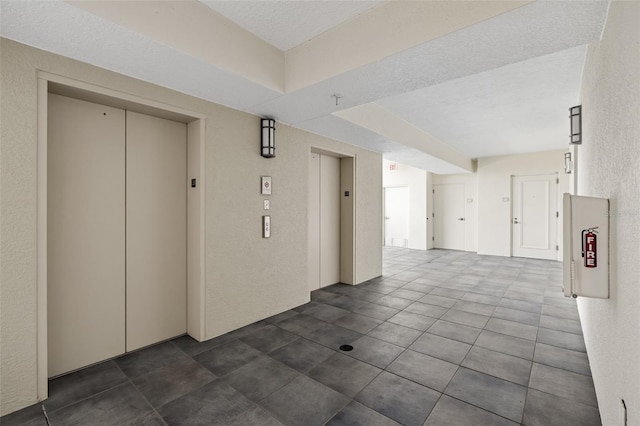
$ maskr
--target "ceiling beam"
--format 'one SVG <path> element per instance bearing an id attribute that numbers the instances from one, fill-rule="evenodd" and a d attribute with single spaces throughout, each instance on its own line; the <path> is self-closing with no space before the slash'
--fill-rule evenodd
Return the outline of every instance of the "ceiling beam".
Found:
<path id="1" fill-rule="evenodd" d="M 417 149 L 429 155 L 445 161 L 466 171 L 474 172 L 474 161 L 436 139 L 420 129 L 386 110 L 374 102 L 337 112 L 334 115 L 377 133 L 405 146 Z"/>
<path id="2" fill-rule="evenodd" d="M 372 9 L 323 33 L 285 53 L 286 92 L 289 93 L 336 76 L 403 51 L 528 4 L 532 1 L 390 1 Z"/>
<path id="3" fill-rule="evenodd" d="M 66 1 L 71 5 L 107 20 L 154 39 L 224 70 L 241 76 L 251 81 L 273 90 L 284 92 L 284 53 L 198 1 L 110 1 Z"/>

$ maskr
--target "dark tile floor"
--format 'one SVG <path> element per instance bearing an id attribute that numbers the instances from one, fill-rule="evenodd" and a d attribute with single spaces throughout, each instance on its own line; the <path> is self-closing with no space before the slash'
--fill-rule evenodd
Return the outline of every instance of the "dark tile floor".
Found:
<path id="1" fill-rule="evenodd" d="M 49 400 L 3 418 L 2 425 L 22 424 L 46 425 L 43 408 L 51 425 L 334 425 L 545 425 L 600 425 L 599 413 L 575 302 L 562 296 L 560 262 L 483 256 L 470 253 L 441 250 L 422 251 L 394 248 L 384 248 L 384 276 L 356 286 L 336 285 L 313 292 L 310 303 L 200 344 L 186 336 L 111 360 L 51 381 Z M 340 351 L 340 345 L 353 345 L 352 351 Z"/>

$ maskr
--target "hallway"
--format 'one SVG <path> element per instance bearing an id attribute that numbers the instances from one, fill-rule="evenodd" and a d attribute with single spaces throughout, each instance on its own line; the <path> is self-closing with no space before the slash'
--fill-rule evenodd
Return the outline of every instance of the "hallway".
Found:
<path id="1" fill-rule="evenodd" d="M 442 250 L 424 251 L 384 247 L 384 276 L 356 286 L 336 285 L 312 292 L 312 302 L 200 344 L 186 336 L 111 360 L 49 382 L 50 398 L 43 403 L 50 425 L 120 424 L 320 425 L 362 424 L 371 425 L 468 425 L 600 425 L 600 418 L 575 302 L 562 296 L 561 264 L 553 261 L 482 256 L 473 253 Z M 2 418 L 3 426 L 18 424 L 47 425 L 40 404 L 35 405 Z M 351 351 L 339 350 L 342 345 L 352 345 Z"/>

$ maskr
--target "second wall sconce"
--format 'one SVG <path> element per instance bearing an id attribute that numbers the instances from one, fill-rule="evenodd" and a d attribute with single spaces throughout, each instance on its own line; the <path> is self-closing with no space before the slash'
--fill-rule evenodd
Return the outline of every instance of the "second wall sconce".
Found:
<path id="1" fill-rule="evenodd" d="M 581 109 L 581 105 L 570 107 L 570 126 L 571 130 L 570 139 L 570 144 L 582 144 L 582 131 Z"/>
<path id="2" fill-rule="evenodd" d="M 261 121 L 261 156 L 267 158 L 271 158 L 275 157 L 275 119 L 263 118 Z"/>

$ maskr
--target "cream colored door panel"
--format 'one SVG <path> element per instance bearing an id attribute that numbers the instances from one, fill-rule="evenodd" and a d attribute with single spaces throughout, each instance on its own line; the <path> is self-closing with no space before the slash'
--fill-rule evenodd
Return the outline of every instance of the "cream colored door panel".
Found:
<path id="1" fill-rule="evenodd" d="M 465 250 L 465 210 L 464 206 L 465 198 L 465 190 L 463 184 L 439 184 L 434 186 L 434 219 L 434 247 L 446 249 Z"/>
<path id="2" fill-rule="evenodd" d="M 126 248 L 127 270 L 127 351 L 133 350 L 185 333 L 186 327 L 186 194 L 187 185 L 186 166 L 186 124 L 171 121 L 127 111 L 127 182 L 126 187 L 127 237 Z"/>
<path id="3" fill-rule="evenodd" d="M 325 155 L 321 155 L 320 162 L 320 288 L 340 282 L 340 159 L 335 157 Z"/>
<path id="4" fill-rule="evenodd" d="M 384 188 L 385 201 L 385 245 L 389 246 L 408 247 L 409 239 L 409 189 L 406 185 L 401 187 L 390 187 Z"/>
<path id="5" fill-rule="evenodd" d="M 49 93 L 48 120 L 48 248 L 47 300 L 48 312 L 48 376 L 52 377 L 121 354 L 125 351 L 125 111 Z"/>
<path id="6" fill-rule="evenodd" d="M 557 247 L 557 203 L 556 199 L 557 175 L 552 174 L 537 176 L 513 176 L 512 181 L 513 194 L 512 213 L 512 256 L 545 259 L 557 259 L 558 254 Z"/>
<path id="7" fill-rule="evenodd" d="M 309 221 L 308 230 L 308 258 L 309 264 L 308 277 L 309 291 L 320 289 L 320 154 L 316 153 L 311 153 L 309 163 L 309 176 L 308 217 Z"/>

